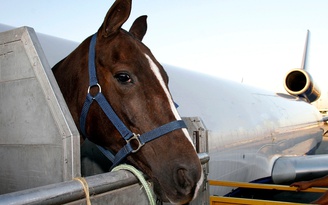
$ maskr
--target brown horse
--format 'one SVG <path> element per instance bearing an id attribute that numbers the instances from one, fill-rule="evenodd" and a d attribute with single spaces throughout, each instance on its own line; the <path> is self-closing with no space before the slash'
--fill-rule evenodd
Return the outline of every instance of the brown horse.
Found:
<path id="1" fill-rule="evenodd" d="M 202 170 L 199 160 L 186 129 L 181 125 L 171 129 L 171 124 L 176 124 L 182 123 L 168 89 L 168 77 L 162 66 L 156 60 L 150 51 L 141 41 L 147 30 L 146 16 L 139 17 L 133 24 L 129 32 L 124 30 L 120 27 L 129 18 L 131 7 L 131 0 L 117 0 L 108 11 L 103 23 L 95 35 L 86 39 L 69 55 L 53 67 L 54 74 L 75 122 L 81 133 L 91 141 L 116 154 L 129 144 L 130 151 L 122 157 L 148 175 L 154 184 L 154 191 L 161 200 L 177 204 L 187 203 L 194 198 L 202 182 Z M 124 137 L 122 138 L 120 129 L 107 114 L 105 109 L 99 105 L 104 101 L 97 100 L 99 92 L 112 109 L 117 117 L 129 132 L 142 134 L 128 137 L 132 139 L 131 143 Z M 90 62 L 94 64 L 96 82 L 92 80 L 88 71 Z M 142 139 L 143 133 L 148 133 L 147 139 L 153 135 L 153 130 L 161 132 L 158 137 L 147 140 Z M 163 126 L 170 129 L 162 133 Z M 85 119 L 82 121 L 81 112 Z M 94 99 L 97 103 L 92 103 Z M 85 113 L 85 103 L 87 108 Z"/>

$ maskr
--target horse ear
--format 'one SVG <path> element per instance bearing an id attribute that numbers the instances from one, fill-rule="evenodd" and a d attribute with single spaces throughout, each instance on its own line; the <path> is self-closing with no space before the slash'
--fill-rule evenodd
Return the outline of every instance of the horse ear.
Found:
<path id="1" fill-rule="evenodd" d="M 107 13 L 102 26 L 102 33 L 104 37 L 107 37 L 119 31 L 124 22 L 127 20 L 130 14 L 131 8 L 131 0 L 116 0 Z"/>
<path id="2" fill-rule="evenodd" d="M 147 29 L 147 16 L 145 15 L 137 18 L 133 23 L 129 31 L 134 36 L 141 41 L 146 33 Z"/>

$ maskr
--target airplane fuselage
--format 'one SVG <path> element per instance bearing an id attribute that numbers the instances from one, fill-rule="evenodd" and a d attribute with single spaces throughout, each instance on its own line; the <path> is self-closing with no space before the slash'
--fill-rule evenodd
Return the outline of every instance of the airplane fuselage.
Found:
<path id="1" fill-rule="evenodd" d="M 217 78 L 164 65 L 170 77 L 171 92 L 176 102 L 180 105 L 179 110 L 182 116 L 200 116 L 209 131 L 209 141 L 210 169 L 208 178 L 216 180 L 226 180 L 247 182 L 262 178 L 271 176 L 272 167 L 276 159 L 282 156 L 299 156 L 313 152 L 321 142 L 323 132 L 321 119 L 322 117 L 316 108 L 312 105 L 300 98 L 280 93 L 276 93 L 238 83 Z M 224 189 L 216 190 L 210 189 L 217 194 L 224 194 L 228 192 Z"/>

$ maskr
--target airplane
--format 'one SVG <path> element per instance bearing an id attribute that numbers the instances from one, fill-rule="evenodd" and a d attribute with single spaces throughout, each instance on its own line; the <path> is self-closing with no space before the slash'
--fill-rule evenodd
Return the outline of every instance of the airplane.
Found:
<path id="1" fill-rule="evenodd" d="M 169 65 L 162 64 L 168 74 L 170 80 L 169 85 L 174 100 L 179 105 L 178 110 L 182 117 L 191 117 L 196 116 L 200 118 L 208 131 L 208 152 L 210 157 L 208 179 L 247 182 L 258 180 L 266 181 L 269 179 L 276 183 L 282 183 L 308 177 L 307 173 L 313 177 L 328 174 L 328 167 L 323 165 L 322 161 L 327 160 L 328 155 L 312 155 L 321 143 L 324 132 L 324 123 L 327 119 L 322 116 L 316 107 L 310 103 L 320 98 L 319 90 L 314 86 L 314 82 L 304 66 L 299 69 L 294 69 L 287 73 L 285 80 L 285 87 L 289 94 L 272 92 L 248 85 Z M 51 67 L 67 55 L 76 47 L 78 43 L 43 34 L 37 33 L 40 42 L 43 50 Z M 211 194 L 224 195 L 231 191 L 229 188 L 211 187 Z M 13 27 L 0 24 L 0 33 Z M 307 52 L 307 42 L 304 50 Z M 309 32 L 306 37 L 309 38 Z M 307 172 L 303 173 L 305 168 Z"/>
<path id="2" fill-rule="evenodd" d="M 328 118 L 323 118 L 316 107 L 310 104 L 320 98 L 320 91 L 315 85 L 310 74 L 305 70 L 305 61 L 300 69 L 293 69 L 286 74 L 284 86 L 289 95 L 282 93 L 277 93 L 242 84 L 197 73 L 166 66 L 170 77 L 171 91 L 174 98 L 180 104 L 179 111 L 182 116 L 189 115 L 200 116 L 209 131 L 209 152 L 210 158 L 208 179 L 229 181 L 248 182 L 254 181 L 261 182 L 287 183 L 293 181 L 308 178 L 307 174 L 316 177 L 328 174 L 328 167 L 322 165 L 322 161 L 327 159 L 328 155 L 306 157 L 314 153 L 321 142 L 324 131 L 323 123 Z M 211 187 L 211 194 L 224 195 L 229 192 L 230 188 Z M 308 47 L 306 42 L 304 54 Z M 306 38 L 308 43 L 309 31 Z M 309 172 L 303 174 L 304 169 Z"/>

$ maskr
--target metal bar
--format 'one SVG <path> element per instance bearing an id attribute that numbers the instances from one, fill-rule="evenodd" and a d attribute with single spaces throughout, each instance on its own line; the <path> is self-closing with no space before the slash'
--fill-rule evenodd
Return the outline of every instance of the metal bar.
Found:
<path id="1" fill-rule="evenodd" d="M 203 152 L 204 153 L 199 153 L 197 154 L 199 158 L 202 165 L 206 164 L 210 159 L 209 155 L 207 153 Z"/>
<path id="2" fill-rule="evenodd" d="M 60 204 L 72 202 L 78 200 L 85 198 L 85 194 L 81 183 L 75 180 L 71 180 L 66 182 L 58 183 L 26 190 L 0 195 L 0 205 L 17 205 L 26 204 L 30 205 L 39 204 Z M 138 183 L 137 178 L 131 173 L 122 169 L 121 171 L 105 173 L 87 177 L 85 179 L 89 187 L 91 197 L 92 196 L 97 195 L 114 190 L 132 185 Z M 207 163 L 209 159 L 208 153 L 199 153 L 198 155 L 202 164 Z"/>
<path id="3" fill-rule="evenodd" d="M 85 194 L 82 187 L 81 183 L 75 180 L 63 182 L 35 188 L 11 193 L 2 195 L 0 195 L 0 205 L 11 205 L 30 204 L 28 205 L 37 204 L 61 204 L 75 201 L 81 199 L 85 198 Z M 90 192 L 90 195 L 96 195 L 114 190 L 119 188 L 126 187 L 133 184 L 138 183 L 138 181 L 135 176 L 131 173 L 127 171 L 121 170 L 122 171 L 106 173 L 88 177 L 85 178 L 88 184 Z"/>
<path id="4" fill-rule="evenodd" d="M 244 188 L 263 189 L 271 190 L 290 191 L 297 191 L 297 187 L 293 187 L 281 185 L 267 184 L 248 183 L 244 182 L 240 182 L 224 181 L 208 180 L 209 184 L 213 186 L 220 186 L 237 187 Z M 328 191 L 328 189 L 326 188 L 319 188 L 315 187 L 317 188 L 310 188 L 305 190 L 301 190 L 301 192 L 313 192 L 322 193 Z"/>

